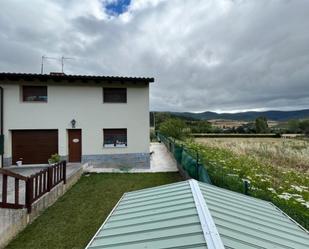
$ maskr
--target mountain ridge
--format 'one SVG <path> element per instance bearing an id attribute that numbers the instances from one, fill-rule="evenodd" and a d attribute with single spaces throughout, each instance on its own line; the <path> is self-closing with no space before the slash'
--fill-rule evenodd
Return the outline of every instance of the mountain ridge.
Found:
<path id="1" fill-rule="evenodd" d="M 219 113 L 208 111 L 203 112 L 199 113 L 185 112 L 168 112 L 172 115 L 182 117 L 201 120 L 222 119 L 244 121 L 254 121 L 257 117 L 262 116 L 266 117 L 268 120 L 279 121 L 287 121 L 293 119 L 304 119 L 309 118 L 309 109 L 302 109 L 304 110 L 286 111 L 273 110 L 267 111 L 252 111 L 233 113 Z"/>

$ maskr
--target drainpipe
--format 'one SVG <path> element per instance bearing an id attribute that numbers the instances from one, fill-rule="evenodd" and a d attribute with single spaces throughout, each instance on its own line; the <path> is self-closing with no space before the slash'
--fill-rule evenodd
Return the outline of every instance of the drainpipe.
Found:
<path id="1" fill-rule="evenodd" d="M 3 101 L 4 103 L 3 98 L 3 87 L 0 86 L 0 127 L 1 125 L 0 130 L 0 136 L 3 136 Z M 3 157 L 4 153 L 2 153 L 1 156 L 1 166 L 3 169 Z M 3 143 L 3 152 L 4 150 L 4 142 Z M 2 139 L 4 140 L 4 138 Z"/>

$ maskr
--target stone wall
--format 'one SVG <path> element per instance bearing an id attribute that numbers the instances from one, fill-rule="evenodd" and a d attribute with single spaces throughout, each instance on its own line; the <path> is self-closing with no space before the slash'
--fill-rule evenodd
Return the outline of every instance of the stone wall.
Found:
<path id="1" fill-rule="evenodd" d="M 125 168 L 146 169 L 150 168 L 150 154 L 148 153 L 127 153 L 125 154 L 111 154 L 89 155 L 84 155 L 82 159 L 84 164 L 85 163 L 86 163 L 94 168 L 111 168 L 118 169 Z"/>

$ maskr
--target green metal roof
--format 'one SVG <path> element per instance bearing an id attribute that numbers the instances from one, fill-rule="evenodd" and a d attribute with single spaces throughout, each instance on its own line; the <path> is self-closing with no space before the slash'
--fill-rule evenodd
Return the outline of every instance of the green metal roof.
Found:
<path id="1" fill-rule="evenodd" d="M 219 232 L 221 238 L 226 248 L 248 249 L 255 248 L 293 248 L 302 249 L 309 248 L 309 234 L 304 230 L 278 208 L 271 203 L 227 190 L 207 184 L 199 183 L 199 186 Z"/>
<path id="2" fill-rule="evenodd" d="M 126 193 L 120 200 L 104 223 L 89 243 L 86 249 L 117 248 L 135 249 L 144 248 L 150 249 L 181 248 L 194 248 L 198 249 L 207 248 L 233 248 L 237 249 L 248 248 L 309 248 L 309 236 L 307 232 L 294 222 L 280 210 L 270 203 L 203 183 L 199 183 L 194 180 L 182 182 Z"/>

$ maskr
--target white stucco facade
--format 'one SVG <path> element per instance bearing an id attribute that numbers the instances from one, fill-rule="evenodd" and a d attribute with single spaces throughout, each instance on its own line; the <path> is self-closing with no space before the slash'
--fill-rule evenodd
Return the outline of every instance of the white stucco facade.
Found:
<path id="1" fill-rule="evenodd" d="M 84 84 L 61 83 L 55 84 L 50 84 L 47 82 L 28 82 L 10 83 L 0 82 L 3 89 L 3 123 L 4 145 L 4 158 L 12 158 L 12 146 L 11 131 L 22 129 L 58 129 L 58 154 L 64 157 L 68 155 L 68 129 L 72 129 L 71 122 L 72 118 L 76 120 L 76 129 L 81 129 L 82 137 L 82 156 L 89 155 L 113 155 L 137 153 L 144 153 L 149 154 L 149 84 L 135 84 L 131 83 L 123 84 L 118 83 Z M 103 129 L 108 129 L 127 128 L 127 147 L 123 148 L 118 147 L 110 148 L 103 147 Z M 23 102 L 21 95 L 21 85 L 47 85 L 48 99 L 47 103 L 41 102 Z M 118 87 L 127 88 L 127 103 L 103 103 L 103 87 Z"/>

